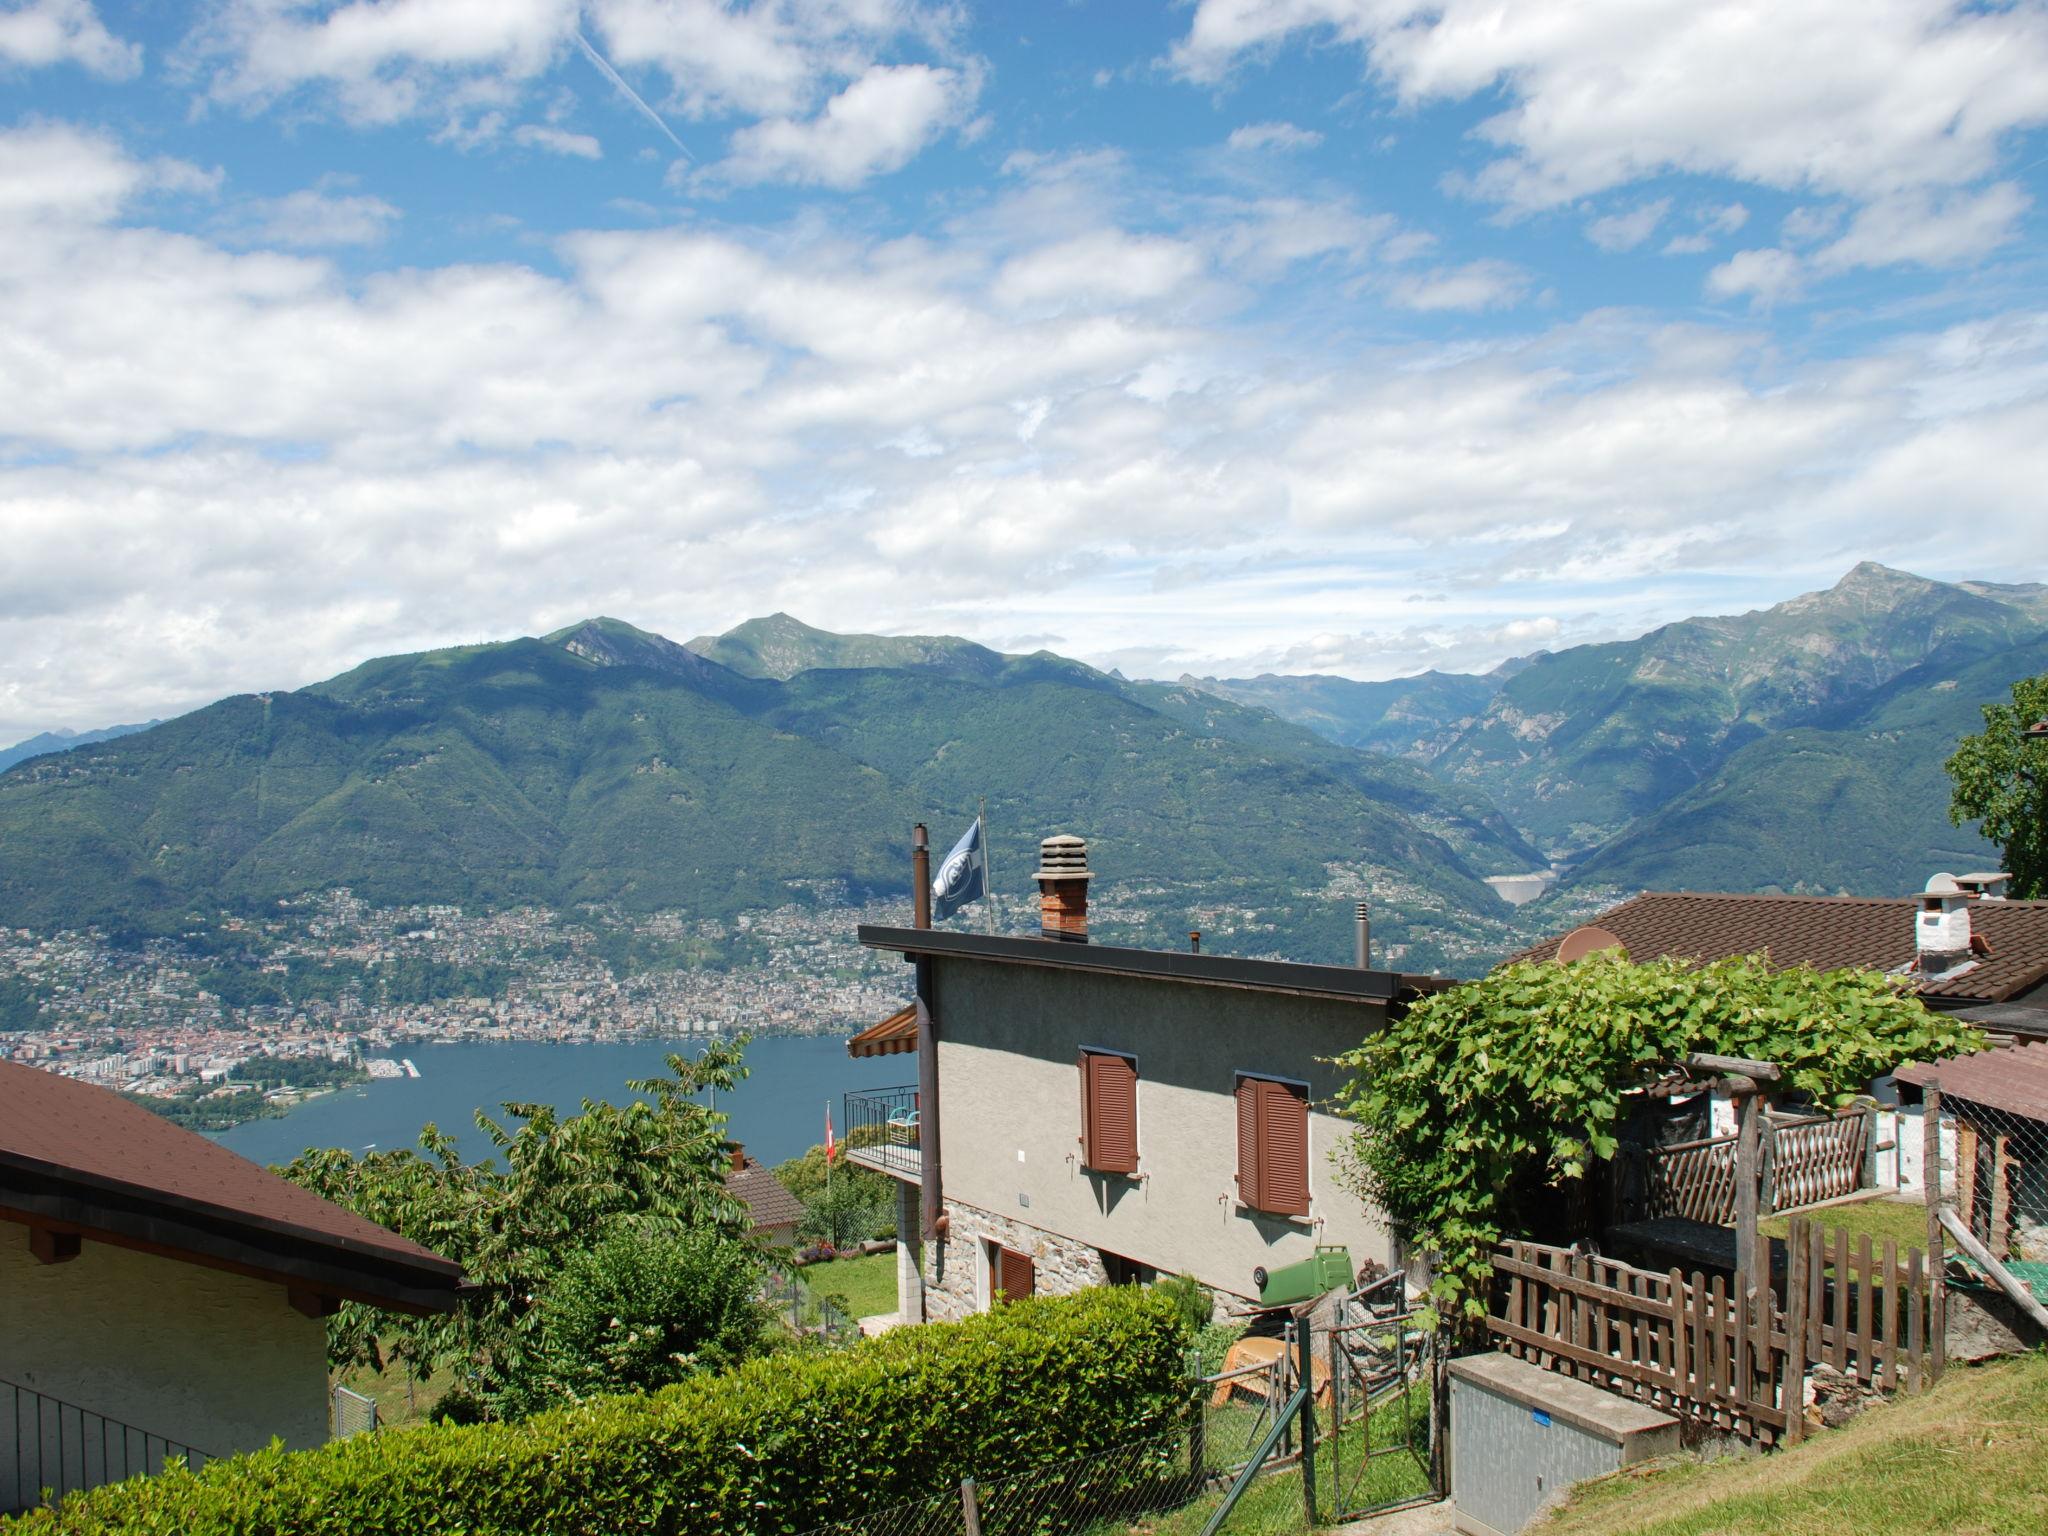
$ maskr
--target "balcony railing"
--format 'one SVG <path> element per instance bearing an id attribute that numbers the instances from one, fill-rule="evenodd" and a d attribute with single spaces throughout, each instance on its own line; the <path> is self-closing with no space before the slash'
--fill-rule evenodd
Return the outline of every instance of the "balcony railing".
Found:
<path id="1" fill-rule="evenodd" d="M 845 1094 L 846 1156 L 850 1161 L 915 1183 L 921 1170 L 919 1091 L 913 1086 Z"/>
<path id="2" fill-rule="evenodd" d="M 18 1513 L 70 1493 L 137 1476 L 159 1474 L 168 1460 L 182 1459 L 195 1472 L 211 1458 L 206 1453 L 11 1382 L 0 1380 L 0 1515 Z"/>

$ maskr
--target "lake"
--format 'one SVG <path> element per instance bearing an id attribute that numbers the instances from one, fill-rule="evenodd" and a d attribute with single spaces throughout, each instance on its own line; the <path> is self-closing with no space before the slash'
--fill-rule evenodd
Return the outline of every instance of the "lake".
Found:
<path id="1" fill-rule="evenodd" d="M 665 1076 L 664 1056 L 675 1051 L 694 1055 L 704 1044 L 699 1039 L 567 1044 L 492 1042 L 412 1046 L 399 1053 L 415 1062 L 421 1077 L 374 1081 L 307 1101 L 281 1118 L 253 1121 L 216 1134 L 214 1140 L 262 1164 L 286 1162 L 308 1146 L 340 1146 L 356 1152 L 415 1146 L 420 1129 L 429 1120 L 456 1137 L 465 1160 L 479 1160 L 495 1151 L 472 1118 L 479 1107 L 501 1120 L 504 1101 L 550 1103 L 563 1113 L 574 1113 L 584 1098 L 625 1101 L 627 1080 Z M 843 1092 L 910 1084 L 917 1075 L 914 1055 L 858 1059 L 848 1057 L 842 1036 L 758 1037 L 745 1053 L 751 1077 L 733 1094 L 719 1095 L 716 1107 L 730 1115 L 728 1133 L 770 1166 L 823 1141 L 825 1106 L 830 1101 L 836 1134 L 845 1135 Z"/>

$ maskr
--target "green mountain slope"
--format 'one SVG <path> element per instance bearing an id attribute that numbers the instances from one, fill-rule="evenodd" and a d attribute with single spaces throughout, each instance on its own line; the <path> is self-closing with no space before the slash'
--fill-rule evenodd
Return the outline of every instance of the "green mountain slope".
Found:
<path id="1" fill-rule="evenodd" d="M 1438 774 L 1481 790 L 1538 844 L 1554 852 L 1592 848 L 1686 792 L 1744 744 L 1869 693 L 1934 657 L 1957 663 L 2016 645 L 2048 627 L 2048 587 L 1939 583 L 1865 562 L 1833 588 L 1743 616 L 1682 620 L 1629 642 L 1575 647 L 1543 658 L 1506 681 L 1482 715 L 1434 761 Z"/>
<path id="2" fill-rule="evenodd" d="M 685 647 L 747 677 L 785 680 L 807 670 L 889 668 L 991 678 L 1000 674 L 1011 658 L 960 637 L 835 634 L 809 626 L 787 614 L 781 613 L 750 620 L 719 636 L 698 636 Z"/>
<path id="3" fill-rule="evenodd" d="M 40 928 L 94 921 L 162 927 L 187 911 L 254 906 L 342 884 L 375 902 L 600 904 L 723 915 L 792 900 L 796 887 L 841 881 L 853 894 L 904 888 L 907 826 L 926 818 L 942 843 L 989 797 L 998 882 L 1025 899 L 1038 837 L 1076 829 L 1096 841 L 1104 922 L 1125 934 L 1161 940 L 1227 906 L 1239 935 L 1219 947 L 1344 954 L 1344 899 L 1368 887 L 1385 896 L 1380 932 L 1420 964 L 1498 940 L 1506 912 L 1474 870 L 1519 862 L 1527 850 L 1475 800 L 1445 791 L 1404 766 L 1346 751 L 1258 710 L 1124 682 L 1058 657 L 995 658 L 994 668 L 832 667 L 756 679 L 618 621 L 590 621 L 549 637 L 380 659 L 297 693 L 236 697 L 129 738 L 25 764 L 0 777 L 0 921 Z"/>
<path id="4" fill-rule="evenodd" d="M 2013 680 L 2048 671 L 2048 636 L 1965 664 L 1934 661 L 1902 674 L 1864 700 L 1743 746 L 1700 782 L 1574 868 L 1570 887 L 1882 894 L 1917 891 L 1933 871 L 1994 868 L 1999 854 L 1970 828 L 1955 829 L 1946 818 L 1950 786 L 1941 766 L 1960 736 L 1982 728 L 1981 704 L 2006 698 Z"/>
<path id="5" fill-rule="evenodd" d="M 1462 728 L 1475 721 L 1517 666 L 1513 662 L 1484 676 L 1430 670 L 1413 677 L 1381 681 L 1360 681 L 1328 675 L 1285 676 L 1268 673 L 1251 678 L 1229 679 L 1182 677 L 1179 683 L 1247 705 L 1265 708 L 1342 745 L 1428 760 L 1437 756 Z"/>

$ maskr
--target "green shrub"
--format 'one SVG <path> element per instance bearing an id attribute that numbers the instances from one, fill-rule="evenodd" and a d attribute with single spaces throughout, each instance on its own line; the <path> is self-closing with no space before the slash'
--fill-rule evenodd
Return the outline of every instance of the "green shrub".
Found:
<path id="1" fill-rule="evenodd" d="M 725 1373 L 700 1375 L 652 1395 L 596 1399 L 509 1424 L 440 1426 L 364 1435 L 304 1453 L 273 1449 L 93 1491 L 1 1526 L 12 1536 L 406 1536 L 458 1531 L 470 1536 L 610 1536 L 627 1533 L 781 1536 L 953 1488 L 964 1474 L 985 1479 L 1130 1443 L 1179 1423 L 1190 1399 L 1182 1361 L 1189 1339 L 1170 1300 L 1147 1288 L 1119 1287 L 1017 1302 L 961 1323 L 900 1329 L 841 1353 L 760 1358 Z"/>
<path id="2" fill-rule="evenodd" d="M 616 1224 L 592 1247 L 572 1254 L 536 1302 L 537 1342 L 495 1404 L 502 1416 L 515 1417 L 569 1400 L 667 1386 L 699 1371 L 725 1369 L 757 1352 L 767 1318 L 758 1299 L 763 1262 L 757 1249 L 714 1228 L 687 1228 L 645 1219 Z"/>

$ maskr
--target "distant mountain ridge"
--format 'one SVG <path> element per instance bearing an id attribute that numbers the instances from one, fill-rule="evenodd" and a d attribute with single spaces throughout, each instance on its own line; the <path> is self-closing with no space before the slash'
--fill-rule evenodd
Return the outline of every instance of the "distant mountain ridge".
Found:
<path id="1" fill-rule="evenodd" d="M 1983 862 L 1994 855 L 1979 837 L 1947 824 L 1948 785 L 1940 766 L 1958 736 L 1980 726 L 1979 705 L 2004 697 L 2012 681 L 2044 669 L 2038 641 L 2048 629 L 2048 584 L 1941 583 L 1864 561 L 1831 588 L 1746 614 L 1678 620 L 1630 641 L 1581 646 L 1538 656 L 1484 678 L 1448 674 L 1340 689 L 1338 678 L 1269 678 L 1194 683 L 1242 699 L 1253 699 L 1332 738 L 1409 756 L 1445 782 L 1469 786 L 1550 857 L 1570 861 L 1568 884 L 1582 887 L 1852 890 L 1907 888 L 1943 862 Z M 1468 716 L 1454 718 L 1471 699 L 1484 699 Z"/>
<path id="2" fill-rule="evenodd" d="M 19 762 L 37 756 L 66 751 L 150 729 L 161 722 L 156 719 L 141 723 L 117 725 L 94 730 L 76 731 L 63 729 L 43 732 L 0 750 L 0 773 Z"/>
<path id="3" fill-rule="evenodd" d="M 1348 751 L 1264 712 L 1189 691 L 1125 682 L 1066 658 L 914 647 L 910 665 L 807 666 L 784 678 L 745 675 L 708 656 L 617 620 L 593 619 L 539 638 L 382 658 L 297 692 L 238 696 L 88 752 L 28 761 L 0 778 L 0 922 L 41 928 L 97 922 L 160 928 L 224 906 L 245 909 L 344 884 L 376 903 L 599 905 L 726 916 L 839 888 L 854 896 L 906 889 L 908 826 L 923 818 L 944 838 L 987 796 L 999 878 L 1022 900 L 1039 837 L 1072 828 L 1096 841 L 1100 887 L 1149 893 L 1103 910 L 1110 929 L 1167 943 L 1187 927 L 1205 927 L 1212 947 L 1343 955 L 1349 893 L 1400 888 L 1379 929 L 1423 965 L 1505 938 L 1507 911 L 1478 876 L 1523 864 L 1531 851 L 1480 799 L 1404 764 Z M 830 636 L 829 657 L 903 660 L 903 643 Z M 762 671 L 788 668 L 785 624 L 754 647 Z M 1224 928 L 1202 915 L 1220 905 L 1231 910 Z"/>

